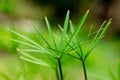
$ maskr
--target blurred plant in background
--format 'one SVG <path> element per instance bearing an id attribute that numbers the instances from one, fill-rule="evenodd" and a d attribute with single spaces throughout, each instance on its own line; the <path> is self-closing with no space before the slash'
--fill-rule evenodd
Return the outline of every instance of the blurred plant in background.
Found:
<path id="1" fill-rule="evenodd" d="M 11 15 L 14 11 L 15 4 L 16 0 L 0 0 L 0 11 L 10 16 L 11 16 Z"/>

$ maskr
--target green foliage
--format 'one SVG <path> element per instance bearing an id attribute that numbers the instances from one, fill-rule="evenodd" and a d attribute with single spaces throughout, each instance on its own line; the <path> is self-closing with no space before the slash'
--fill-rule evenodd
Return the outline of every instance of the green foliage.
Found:
<path id="1" fill-rule="evenodd" d="M 9 75 L 9 76 L 3 72 L 0 72 L 0 79 L 5 80 L 22 80 L 20 79 L 24 80 L 23 75 L 24 74 L 20 71 L 17 71 L 15 72 L 13 77 Z"/>
<path id="2" fill-rule="evenodd" d="M 8 30 L 7 32 L 5 28 L 2 28 L 6 26 L 1 26 L 0 30 L 0 34 L 3 34 L 1 35 L 0 36 L 0 49 L 1 49 L 9 53 L 13 53 L 12 54 L 16 53 L 16 48 L 17 48 L 19 44 L 15 42 L 8 39 L 8 38 L 12 37 L 10 38 L 16 38 L 17 40 L 17 36 L 16 36 L 10 32 Z"/>
<path id="3" fill-rule="evenodd" d="M 118 68 L 118 80 L 120 80 L 120 63 L 119 61 Z"/>
<path id="4" fill-rule="evenodd" d="M 5 80 L 10 80 L 10 79 L 7 75 L 2 72 L 0 72 L 0 77 L 1 77 Z"/>
<path id="5" fill-rule="evenodd" d="M 15 3 L 15 0 L 0 0 L 0 11 L 1 11 L 9 15 L 11 15 L 11 14 L 13 11 Z"/>
<path id="6" fill-rule="evenodd" d="M 61 31 L 60 35 L 58 35 L 54 34 L 52 30 L 49 22 L 47 18 L 48 17 L 45 17 L 45 21 L 47 26 L 49 37 L 50 38 L 47 38 L 43 35 L 42 34 L 38 29 L 34 27 L 36 33 L 39 37 L 39 38 L 43 40 L 44 43 L 42 44 L 38 43 L 38 42 L 23 35 L 13 30 L 9 29 L 8 30 L 12 33 L 19 37 L 20 38 L 22 38 L 22 40 L 20 39 L 11 38 L 11 40 L 16 42 L 25 46 L 27 46 L 27 48 L 22 48 L 22 47 L 17 49 L 21 54 L 21 58 L 26 61 L 36 64 L 52 68 L 52 69 L 56 70 L 57 73 L 56 74 L 58 78 L 58 79 L 63 80 L 63 76 L 62 67 L 61 59 L 66 55 L 70 55 L 70 56 L 75 58 L 81 61 L 82 61 L 83 68 L 84 70 L 85 80 L 87 80 L 87 76 L 85 64 L 85 61 L 92 51 L 104 36 L 105 33 L 109 26 L 111 22 L 111 18 L 108 22 L 102 22 L 104 23 L 100 26 L 99 30 L 91 33 L 92 29 L 92 27 L 91 27 L 89 32 L 87 36 L 84 36 L 88 38 L 82 42 L 79 39 L 78 33 L 82 31 L 82 28 L 85 22 L 89 12 L 89 9 L 82 17 L 80 21 L 76 27 L 73 26 L 72 21 L 69 21 L 69 16 L 70 12 L 69 11 L 67 12 L 63 27 L 62 27 L 59 25 L 58 25 Z M 45 55 L 50 60 L 46 60 L 41 57 L 37 57 L 40 55 Z M 70 25 L 70 33 L 68 33 L 68 28 Z M 75 54 L 77 55 L 72 55 Z M 56 38 L 57 36 L 57 40 Z"/>

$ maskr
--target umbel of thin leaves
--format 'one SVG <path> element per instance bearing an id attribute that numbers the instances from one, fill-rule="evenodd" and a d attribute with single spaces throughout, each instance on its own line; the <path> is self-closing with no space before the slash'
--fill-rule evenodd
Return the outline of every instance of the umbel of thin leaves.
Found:
<path id="1" fill-rule="evenodd" d="M 83 67 L 85 80 L 87 80 L 87 74 L 85 64 L 85 62 L 87 58 L 96 46 L 104 36 L 104 35 L 106 31 L 110 25 L 111 23 L 111 18 L 108 22 L 104 21 L 102 25 L 100 27 L 96 32 L 92 32 L 91 34 L 92 29 L 92 25 L 87 36 L 86 41 L 82 42 L 83 41 L 76 41 L 76 38 L 75 41 L 71 43 L 72 44 L 67 43 L 69 46 L 73 51 L 72 53 L 69 52 L 68 55 L 70 55 L 70 56 L 75 58 L 81 61 L 82 63 L 82 65 Z M 70 26 L 73 27 L 72 23 L 70 23 Z M 73 52 L 76 53 L 76 56 L 72 54 L 74 53 Z M 94 34 L 96 36 L 93 37 Z M 72 31 L 74 31 L 73 29 Z M 92 40 L 91 38 L 92 37 Z"/>
<path id="2" fill-rule="evenodd" d="M 86 59 L 94 48 L 104 35 L 107 29 L 111 22 L 111 20 L 109 20 L 105 25 L 105 21 L 101 26 L 100 29 L 96 32 L 91 33 L 91 28 L 87 37 L 87 38 L 86 42 L 82 43 L 77 39 L 80 36 L 77 36 L 78 34 L 85 22 L 89 12 L 89 9 L 82 17 L 78 24 L 74 30 L 74 27 L 72 23 L 69 19 L 69 11 L 67 12 L 63 27 L 60 26 L 62 25 L 58 25 L 61 31 L 61 35 L 58 35 L 54 34 L 52 30 L 48 20 L 46 16 L 45 19 L 45 20 L 48 30 L 49 40 L 42 35 L 38 29 L 34 27 L 35 30 L 40 39 L 42 39 L 44 41 L 44 45 L 46 46 L 43 46 L 37 42 L 17 32 L 10 29 L 8 30 L 20 37 L 24 39 L 24 41 L 14 39 L 10 39 L 21 44 L 28 46 L 30 48 L 24 49 L 18 49 L 22 55 L 21 56 L 22 59 L 33 63 L 45 66 L 50 67 L 56 70 L 56 72 L 58 80 L 63 80 L 63 76 L 61 60 L 64 55 L 66 54 L 71 56 L 82 61 L 84 69 L 85 77 L 86 80 L 87 80 L 86 70 L 85 67 L 85 63 L 84 63 Z M 40 58 L 35 57 L 32 53 L 46 54 L 47 55 L 51 57 L 52 59 L 50 59 L 51 63 L 49 63 L 44 60 Z M 89 47 L 87 51 L 83 51 L 84 46 L 85 46 Z M 68 34 L 68 27 L 70 24 L 70 28 L 71 34 Z M 96 34 L 94 38 L 93 39 L 89 38 L 94 35 L 95 34 Z M 73 51 L 76 55 L 77 53 L 77 56 L 72 55 Z M 52 58 L 53 60 L 54 58 L 55 62 L 53 62 Z M 88 44 L 89 42 L 89 45 L 85 45 Z M 55 64 L 50 64 L 53 63 Z"/>

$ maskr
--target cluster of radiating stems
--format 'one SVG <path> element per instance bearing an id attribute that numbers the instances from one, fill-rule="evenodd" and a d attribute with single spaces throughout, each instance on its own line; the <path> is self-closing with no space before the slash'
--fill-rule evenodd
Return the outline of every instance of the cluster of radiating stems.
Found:
<path id="1" fill-rule="evenodd" d="M 55 38 L 54 40 L 54 35 L 51 29 L 51 27 L 48 21 L 47 17 L 45 17 L 45 19 L 47 26 L 50 38 L 51 42 L 52 40 L 53 45 L 51 48 L 51 45 L 47 39 L 35 28 L 35 30 L 40 37 L 45 43 L 47 47 L 41 47 L 43 46 L 26 37 L 25 36 L 18 33 L 12 30 L 8 30 L 20 37 L 24 39 L 29 42 L 29 43 L 19 40 L 14 39 L 10 39 L 21 44 L 23 44 L 30 47 L 35 48 L 29 51 L 29 50 L 27 51 L 31 52 L 38 51 L 42 53 L 42 51 L 53 58 L 56 59 L 57 63 L 58 64 L 53 64 L 57 66 L 54 68 L 56 71 L 57 79 L 59 80 L 63 80 L 63 74 L 62 69 L 61 58 L 62 58 L 64 54 L 68 54 L 75 58 L 80 60 L 82 63 L 84 74 L 84 79 L 87 80 L 87 75 L 85 63 L 86 59 L 91 52 L 95 47 L 96 45 L 101 39 L 104 35 L 107 29 L 111 22 L 111 18 L 108 22 L 103 22 L 103 24 L 101 25 L 99 30 L 93 33 L 90 33 L 88 35 L 88 40 L 90 37 L 90 41 L 89 39 L 91 46 L 90 44 L 90 49 L 84 53 L 84 57 L 83 54 L 82 47 L 80 42 L 78 41 L 76 39 L 77 36 L 77 35 L 81 29 L 86 20 L 87 16 L 88 16 L 89 10 L 82 16 L 82 17 L 80 21 L 76 27 L 75 30 L 71 22 L 70 20 L 71 35 L 70 33 L 69 37 L 67 31 L 68 31 L 69 15 L 69 11 L 67 12 L 63 28 L 60 26 L 59 26 L 61 31 L 62 31 L 60 39 L 59 50 L 56 42 Z M 30 55 L 31 54 L 24 53 L 25 50 L 23 48 L 23 51 L 19 51 L 23 53 L 20 53 L 25 57 L 20 57 L 23 59 L 30 62 L 41 65 L 51 67 L 51 65 L 50 65 L 43 60 L 38 61 L 38 59 Z M 75 56 L 71 54 L 70 55 L 68 51 L 67 53 L 67 48 L 69 48 L 73 50 L 78 56 L 78 57 Z M 93 37 L 92 41 L 90 35 L 94 36 L 91 34 L 96 34 L 94 38 Z M 74 40 L 75 40 L 77 41 L 77 43 L 75 42 L 74 44 Z M 60 54 L 57 53 L 61 52 L 60 53 Z M 78 51 L 76 50 L 79 49 Z M 57 54 L 52 54 L 55 53 Z M 91 32 L 91 30 L 89 31 Z M 59 37 L 58 35 L 57 37 Z M 48 50 L 49 49 L 51 50 Z"/>

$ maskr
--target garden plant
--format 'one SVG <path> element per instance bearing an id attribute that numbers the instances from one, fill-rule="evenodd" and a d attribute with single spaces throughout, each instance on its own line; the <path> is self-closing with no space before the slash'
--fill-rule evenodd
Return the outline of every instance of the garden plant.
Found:
<path id="1" fill-rule="evenodd" d="M 59 23 L 58 26 L 60 30 L 58 33 L 53 31 L 52 32 L 51 26 L 47 18 L 48 17 L 45 17 L 45 21 L 47 26 L 49 36 L 46 36 L 44 32 L 43 34 L 38 28 L 34 27 L 34 29 L 36 33 L 37 36 L 39 36 L 40 42 L 34 40 L 25 36 L 18 32 L 11 29 L 7 29 L 12 33 L 14 34 L 18 37 L 17 39 L 13 38 L 10 38 L 11 40 L 23 45 L 25 45 L 17 48 L 17 50 L 20 54 L 20 58 L 26 61 L 36 64 L 44 66 L 49 67 L 55 70 L 56 74 L 57 80 L 64 80 L 63 67 L 62 62 L 63 56 L 65 59 L 66 55 L 74 58 L 79 60 L 81 65 L 81 63 L 82 63 L 84 75 L 84 80 L 89 80 L 87 75 L 87 71 L 85 62 L 90 54 L 96 46 L 101 40 L 104 36 L 108 28 L 111 23 L 111 19 L 107 21 L 104 21 L 98 30 L 94 31 L 93 30 L 93 26 L 91 26 L 89 30 L 87 35 L 85 36 L 79 36 L 80 33 L 83 32 L 83 29 L 82 29 L 84 25 L 86 20 L 89 13 L 89 11 L 88 9 L 82 17 L 77 26 L 74 27 L 74 26 L 71 20 L 69 19 L 70 15 L 70 11 L 68 9 L 64 23 L 64 24 L 62 27 Z M 38 57 L 39 55 L 43 56 L 42 55 L 47 57 L 47 60 L 43 58 Z M 21 38 L 23 39 L 18 39 Z"/>

